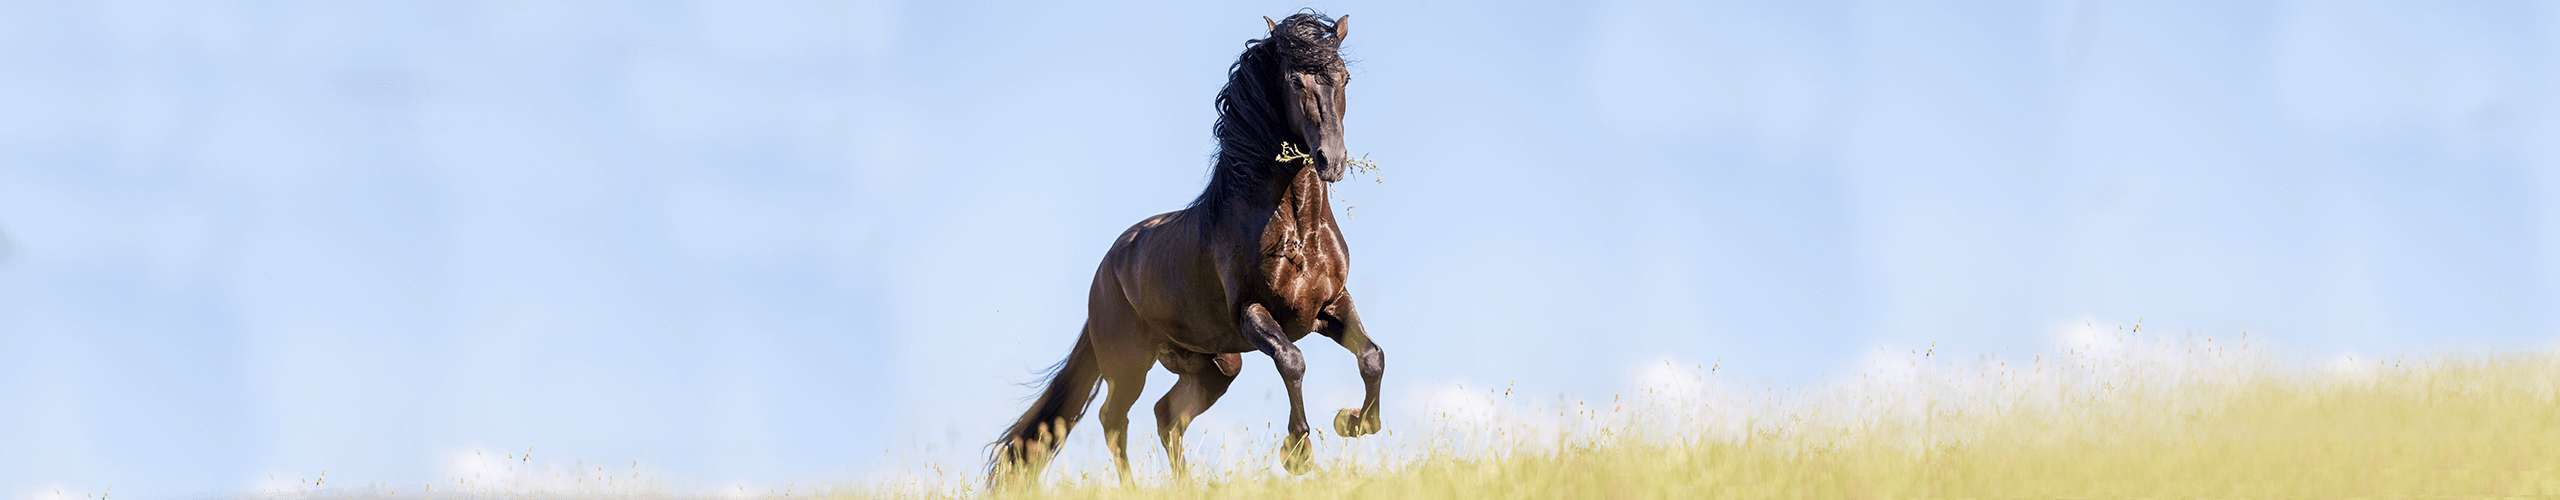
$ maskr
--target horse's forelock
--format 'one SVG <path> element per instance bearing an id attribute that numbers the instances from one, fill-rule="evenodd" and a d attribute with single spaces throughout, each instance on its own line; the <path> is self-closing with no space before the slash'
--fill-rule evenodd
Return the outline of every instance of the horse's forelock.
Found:
<path id="1" fill-rule="evenodd" d="M 1340 63 L 1339 49 L 1340 41 L 1335 37 L 1337 22 L 1332 18 L 1311 10 L 1305 10 L 1287 17 L 1278 23 L 1272 35 L 1279 48 L 1295 65 L 1317 67 L 1329 66 Z"/>

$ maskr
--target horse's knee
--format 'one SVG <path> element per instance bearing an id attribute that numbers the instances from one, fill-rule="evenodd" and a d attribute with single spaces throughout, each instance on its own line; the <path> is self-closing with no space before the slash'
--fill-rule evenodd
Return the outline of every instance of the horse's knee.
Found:
<path id="1" fill-rule="evenodd" d="M 1305 371 L 1302 353 L 1294 349 L 1286 349 L 1273 351 L 1272 356 L 1280 374 L 1284 380 L 1294 381 L 1302 378 Z"/>
<path id="2" fill-rule="evenodd" d="M 1358 367 L 1362 376 L 1372 378 L 1380 376 L 1384 373 L 1384 356 L 1383 349 L 1373 347 L 1358 357 Z"/>

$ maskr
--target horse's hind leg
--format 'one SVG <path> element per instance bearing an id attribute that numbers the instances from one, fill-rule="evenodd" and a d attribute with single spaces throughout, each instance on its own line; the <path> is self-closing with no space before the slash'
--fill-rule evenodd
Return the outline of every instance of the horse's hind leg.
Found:
<path id="1" fill-rule="evenodd" d="M 1099 417 L 1104 429 L 1107 446 L 1115 462 L 1120 480 L 1125 484 L 1132 482 L 1132 474 L 1126 451 L 1128 412 L 1140 397 L 1144 389 L 1148 366 L 1142 358 L 1135 363 L 1120 362 L 1106 367 L 1104 377 L 1109 389 L 1108 394 L 1104 400 Z"/>
<path id="2" fill-rule="evenodd" d="M 1166 369 L 1179 375 L 1176 385 L 1161 398 L 1154 408 L 1160 438 L 1176 478 L 1188 478 L 1188 472 L 1183 437 L 1191 421 L 1212 406 L 1226 391 L 1235 377 L 1241 358 L 1233 354 L 1214 355 L 1185 352 L 1170 352 L 1161 357 L 1160 361 Z"/>
<path id="3" fill-rule="evenodd" d="M 1349 295 L 1344 295 L 1320 313 L 1318 333 L 1333 339 L 1358 358 L 1358 368 L 1364 383 L 1365 395 L 1361 408 L 1338 410 L 1334 421 L 1336 433 L 1345 437 L 1363 436 L 1377 432 L 1383 426 L 1380 411 L 1380 388 L 1384 367 L 1383 350 L 1368 336 Z"/>
<path id="4" fill-rule="evenodd" d="M 1126 451 L 1128 411 L 1140 397 L 1155 354 L 1161 347 L 1162 340 L 1145 332 L 1126 299 L 1122 285 L 1110 271 L 1114 261 L 1106 257 L 1105 271 L 1100 272 L 1090 296 L 1088 309 L 1092 319 L 1091 337 L 1094 341 L 1099 373 L 1109 390 L 1101 405 L 1099 419 L 1104 429 L 1107 448 L 1114 460 L 1122 484 L 1132 483 L 1132 474 Z"/>

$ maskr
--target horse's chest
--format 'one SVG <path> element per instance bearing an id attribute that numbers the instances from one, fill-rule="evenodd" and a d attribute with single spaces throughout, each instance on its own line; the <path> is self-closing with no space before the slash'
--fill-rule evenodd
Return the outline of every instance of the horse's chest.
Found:
<path id="1" fill-rule="evenodd" d="M 1269 290 L 1285 299 L 1312 298 L 1311 294 L 1328 294 L 1340 287 L 1339 256 L 1330 252 L 1310 251 L 1301 247 L 1311 244 L 1300 241 L 1287 242 L 1291 248 L 1267 256 L 1263 263 L 1264 272 L 1269 278 Z"/>
<path id="2" fill-rule="evenodd" d="M 1264 278 L 1261 292 L 1272 299 L 1265 304 L 1288 323 L 1311 323 L 1315 312 L 1331 301 L 1342 288 L 1345 260 L 1338 241 L 1327 231 L 1295 231 L 1266 238 L 1259 271 Z"/>
<path id="3" fill-rule="evenodd" d="M 1260 303 L 1290 332 L 1307 332 L 1314 324 L 1318 313 L 1341 293 L 1347 268 L 1347 249 L 1333 220 L 1324 185 L 1311 170 L 1303 170 L 1294 180 L 1293 186 L 1283 195 L 1263 224 L 1248 233 L 1254 242 L 1251 286 L 1240 298 L 1249 303 Z"/>

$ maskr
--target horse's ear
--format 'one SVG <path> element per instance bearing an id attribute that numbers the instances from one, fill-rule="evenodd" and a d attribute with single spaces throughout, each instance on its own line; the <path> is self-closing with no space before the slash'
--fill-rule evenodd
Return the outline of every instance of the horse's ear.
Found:
<path id="1" fill-rule="evenodd" d="M 1276 32 L 1276 22 L 1270 18 L 1266 16 L 1262 16 L 1262 18 L 1266 23 L 1266 28 L 1268 31 L 1272 31 Z"/>
<path id="2" fill-rule="evenodd" d="M 1336 20 L 1334 28 L 1334 37 L 1337 42 L 1347 37 L 1349 15 L 1344 15 Z"/>

